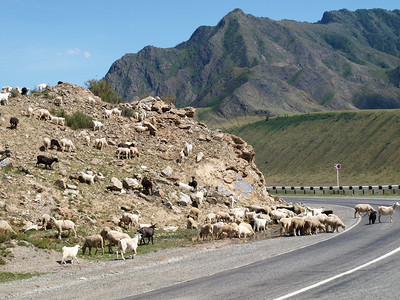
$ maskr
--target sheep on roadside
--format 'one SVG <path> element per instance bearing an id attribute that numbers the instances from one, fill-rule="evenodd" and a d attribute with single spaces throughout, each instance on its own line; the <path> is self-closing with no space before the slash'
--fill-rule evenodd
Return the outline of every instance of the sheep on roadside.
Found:
<path id="1" fill-rule="evenodd" d="M 209 212 L 206 216 L 205 222 L 208 223 L 212 224 L 217 222 L 216 218 L 216 214 L 212 212 L 210 214 Z"/>
<path id="2" fill-rule="evenodd" d="M 197 227 L 195 223 L 195 221 L 192 217 L 188 217 L 187 220 L 187 229 L 196 229 Z"/>
<path id="3" fill-rule="evenodd" d="M 339 227 L 342 227 L 345 231 L 346 227 L 346 226 L 339 217 L 333 214 L 329 214 L 327 218 L 326 219 L 326 228 L 327 232 L 328 230 L 329 225 L 332 229 L 332 232 L 339 232 Z"/>
<path id="4" fill-rule="evenodd" d="M 82 250 L 83 256 L 85 253 L 87 247 L 89 250 L 89 254 L 91 257 L 91 251 L 92 247 L 96 247 L 95 255 L 96 255 L 98 251 L 98 247 L 101 247 L 102 251 L 102 255 L 104 255 L 104 242 L 102 236 L 98 234 L 97 234 L 86 237 L 85 239 L 84 246 L 83 244 Z"/>
<path id="5" fill-rule="evenodd" d="M 377 211 L 369 204 L 357 204 L 354 209 L 355 209 L 354 216 L 355 219 L 357 212 L 362 218 L 361 212 L 365 212 L 364 216 L 368 214 L 373 211 Z"/>
<path id="6" fill-rule="evenodd" d="M 202 238 L 203 240 L 203 241 L 209 237 L 210 237 L 211 241 L 213 238 L 213 225 L 212 225 L 208 223 L 201 226 L 199 234 L 199 238 Z"/>
<path id="7" fill-rule="evenodd" d="M 61 264 L 66 264 L 66 260 L 68 259 L 71 260 L 71 264 L 73 264 L 73 262 L 74 258 L 78 264 L 79 262 L 77 258 L 78 251 L 80 247 L 80 245 L 75 245 L 74 247 L 70 247 L 64 246 L 62 249 L 62 257 Z"/>
<path id="8" fill-rule="evenodd" d="M 309 217 L 305 217 L 305 221 L 304 228 L 305 234 L 310 234 L 308 235 L 317 234 L 319 230 L 326 231 L 326 229 L 325 225 L 321 223 L 317 217 L 318 216 L 313 216 Z"/>
<path id="9" fill-rule="evenodd" d="M 68 238 L 72 229 L 73 232 L 75 237 L 77 237 L 75 228 L 75 224 L 73 221 L 69 220 L 57 220 L 53 217 L 51 217 L 50 220 L 50 224 L 57 229 L 58 233 L 58 237 L 61 241 L 61 234 L 63 230 L 68 230 Z"/>
<path id="10" fill-rule="evenodd" d="M 289 234 L 290 234 L 291 220 L 293 218 L 289 218 L 285 217 L 287 218 L 281 218 L 278 222 L 281 228 L 280 229 L 280 235 Z"/>
<path id="11" fill-rule="evenodd" d="M 225 224 L 227 225 L 222 225 L 218 227 L 217 236 L 218 239 L 221 239 L 225 237 L 231 238 L 236 236 L 237 234 L 237 229 L 232 226 L 233 225 Z"/>
<path id="12" fill-rule="evenodd" d="M 133 238 L 124 238 L 119 240 L 118 243 L 118 249 L 116 250 L 117 260 L 118 258 L 118 252 L 120 252 L 123 260 L 125 260 L 124 253 L 128 251 L 131 251 L 132 253 L 131 258 L 133 259 L 134 257 L 137 253 L 138 241 L 141 236 L 141 232 L 137 232 Z"/>
<path id="13" fill-rule="evenodd" d="M 305 217 L 301 217 L 298 216 L 291 218 L 291 222 L 289 232 L 295 236 L 305 234 L 304 228 L 305 222 Z"/>
<path id="14" fill-rule="evenodd" d="M 118 241 L 121 239 L 126 238 L 130 238 L 130 236 L 128 234 L 124 233 L 114 230 L 110 230 L 106 233 L 105 237 L 104 242 L 107 241 L 110 243 L 108 245 L 109 253 L 112 253 L 112 246 L 114 245 L 118 245 Z"/>
<path id="15" fill-rule="evenodd" d="M 240 223 L 237 228 L 237 234 L 240 239 L 243 234 L 244 239 L 250 236 L 254 236 L 255 232 L 254 231 L 251 227 L 246 226 L 245 223 Z"/>
<path id="16" fill-rule="evenodd" d="M 141 243 L 145 244 L 145 238 L 149 239 L 148 240 L 147 243 L 148 245 L 151 239 L 152 244 L 154 244 L 154 241 L 153 241 L 156 225 L 154 224 L 149 227 L 144 227 L 139 229 L 138 232 L 142 233 L 141 234 L 141 238 L 140 243 L 143 244 Z"/>
<path id="17" fill-rule="evenodd" d="M 392 217 L 395 211 L 395 208 L 400 205 L 398 202 L 395 202 L 392 206 L 388 207 L 384 206 L 379 206 L 378 209 L 378 220 L 380 224 L 381 222 L 381 216 L 390 216 L 390 223 L 392 223 Z"/>

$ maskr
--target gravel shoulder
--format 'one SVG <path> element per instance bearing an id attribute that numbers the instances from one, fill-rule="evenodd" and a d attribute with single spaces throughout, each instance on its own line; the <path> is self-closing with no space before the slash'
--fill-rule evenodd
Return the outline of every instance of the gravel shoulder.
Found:
<path id="1" fill-rule="evenodd" d="M 61 254 L 54 251 L 40 251 L 27 247 L 16 247 L 14 253 L 14 260 L 2 268 L 2 271 L 17 272 L 37 272 L 46 274 L 28 279 L 0 284 L 0 299 L 91 299 L 95 298 L 106 299 L 118 299 L 139 294 L 152 290 L 210 275 L 249 264 L 335 237 L 338 233 L 324 233 L 312 236 L 269 238 L 261 236 L 257 239 L 241 240 L 222 240 L 165 250 L 137 256 L 133 259 L 98 262 L 80 259 L 80 264 L 61 266 L 58 262 Z M 353 210 L 342 206 L 326 205 L 325 209 L 333 209 L 347 226 L 348 230 L 360 220 L 353 217 Z"/>

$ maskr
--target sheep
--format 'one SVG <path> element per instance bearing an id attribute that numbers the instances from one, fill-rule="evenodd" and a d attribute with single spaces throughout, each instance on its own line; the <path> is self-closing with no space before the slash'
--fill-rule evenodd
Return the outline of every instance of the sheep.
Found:
<path id="1" fill-rule="evenodd" d="M 30 88 L 23 87 L 21 90 L 21 95 L 22 95 L 26 96 L 28 93 L 30 89 Z"/>
<path id="2" fill-rule="evenodd" d="M 7 221 L 3 220 L 1 220 L 0 223 L 0 235 L 15 234 L 16 234 L 16 233 L 12 228 Z"/>
<path id="3" fill-rule="evenodd" d="M 106 147 L 108 143 L 107 142 L 106 138 L 102 137 L 104 138 L 99 138 L 95 139 L 95 143 L 94 144 L 97 149 L 101 150 L 105 147 Z"/>
<path id="4" fill-rule="evenodd" d="M 46 231 L 48 227 L 50 229 L 52 228 L 51 221 L 50 223 L 51 216 L 47 214 L 43 214 L 39 220 L 39 226 L 40 224 L 45 231 Z"/>
<path id="5" fill-rule="evenodd" d="M 121 116 L 122 112 L 123 111 L 119 110 L 117 107 L 112 109 L 112 114 L 114 114 L 118 116 Z"/>
<path id="6" fill-rule="evenodd" d="M 43 144 L 45 151 L 49 148 L 50 148 L 51 142 L 49 138 L 45 137 L 44 139 L 43 137 Z"/>
<path id="7" fill-rule="evenodd" d="M 210 224 L 208 223 L 201 226 L 199 234 L 199 238 L 202 238 L 203 240 L 208 239 L 209 235 L 212 241 L 213 237 L 213 226 Z"/>
<path id="8" fill-rule="evenodd" d="M 56 125 L 59 125 L 64 126 L 65 124 L 65 118 L 61 117 L 54 116 L 50 115 L 50 118 L 52 122 Z"/>
<path id="9" fill-rule="evenodd" d="M 90 144 L 91 140 L 89 135 L 85 135 L 87 136 L 84 136 L 84 145 L 90 146 Z"/>
<path id="10" fill-rule="evenodd" d="M 153 240 L 155 228 L 157 226 L 154 224 L 149 227 L 144 227 L 139 229 L 138 232 L 140 232 L 141 236 L 140 244 L 145 244 L 145 238 L 149 239 L 148 240 L 147 243 L 148 245 L 151 239 L 152 244 L 154 244 Z"/>
<path id="11" fill-rule="evenodd" d="M 216 214 L 212 212 L 210 214 L 209 212 L 206 216 L 205 222 L 208 223 L 212 224 L 217 222 L 216 219 Z"/>
<path id="12" fill-rule="evenodd" d="M 188 217 L 192 217 L 194 220 L 198 220 L 201 212 L 200 209 L 196 208 L 197 207 L 192 207 L 189 212 Z"/>
<path id="13" fill-rule="evenodd" d="M 318 230 L 322 230 L 325 231 L 326 229 L 325 225 L 321 223 L 317 217 L 316 216 L 312 216 L 310 217 L 305 217 L 305 221 L 304 228 L 305 233 L 311 235 L 315 233 L 316 235 L 318 232 Z"/>
<path id="14" fill-rule="evenodd" d="M 328 232 L 328 230 L 329 225 L 332 229 L 332 232 L 339 232 L 339 227 L 341 227 L 345 230 L 346 229 L 346 225 L 343 223 L 339 217 L 333 214 L 329 214 L 327 218 L 326 219 L 326 228 Z"/>
<path id="15" fill-rule="evenodd" d="M 268 214 L 271 212 L 271 208 L 269 207 L 260 206 L 254 205 L 249 205 L 245 207 L 249 210 L 248 211 L 252 212 Z"/>
<path id="16" fill-rule="evenodd" d="M 91 175 L 83 172 L 82 171 L 77 173 L 78 177 L 78 179 L 81 183 L 82 182 L 89 184 L 94 184 L 94 182 L 96 177 L 95 175 Z"/>
<path id="17" fill-rule="evenodd" d="M 93 127 L 94 125 L 93 129 L 94 131 L 99 130 L 101 130 L 103 128 L 104 124 L 102 122 L 93 120 Z"/>
<path id="18" fill-rule="evenodd" d="M 2 89 L 1 93 L 2 91 L 2 93 L 11 92 L 13 88 L 11 87 L 13 86 L 3 86 Z"/>
<path id="19" fill-rule="evenodd" d="M 52 169 L 51 165 L 55 162 L 59 162 L 59 161 L 57 157 L 53 158 L 50 158 L 46 156 L 42 155 L 38 155 L 37 157 L 37 161 L 36 166 L 39 167 L 39 164 L 44 164 L 46 169 L 47 168 Z"/>
<path id="20" fill-rule="evenodd" d="M 58 140 L 54 139 L 51 139 L 50 144 L 50 148 L 48 149 L 54 149 L 54 147 L 57 147 L 57 150 L 60 151 L 62 150 L 60 143 L 59 144 Z"/>
<path id="21" fill-rule="evenodd" d="M 64 139 L 61 139 L 60 143 L 62 152 L 63 152 L 67 150 L 69 151 L 67 152 L 71 152 L 72 150 L 76 150 L 76 148 L 71 140 L 66 138 L 62 138 Z"/>
<path id="22" fill-rule="evenodd" d="M 130 157 L 130 153 L 131 153 L 129 148 L 117 148 L 116 153 L 116 154 L 119 159 L 124 158 L 129 159 Z"/>
<path id="23" fill-rule="evenodd" d="M 193 145 L 188 143 L 189 142 L 185 142 L 184 145 L 184 149 L 183 147 L 184 154 L 186 157 L 190 155 L 192 153 Z"/>
<path id="24" fill-rule="evenodd" d="M 82 250 L 83 256 L 85 253 L 87 247 L 89 250 L 89 254 L 91 257 L 91 251 L 92 247 L 96 247 L 95 255 L 96 255 L 98 251 L 98 247 L 101 247 L 102 251 L 102 255 L 104 255 L 104 243 L 103 238 L 101 235 L 97 234 L 86 237 L 85 239 L 84 246 L 83 244 Z"/>
<path id="25" fill-rule="evenodd" d="M 236 229 L 231 225 L 225 224 L 227 225 L 222 225 L 218 227 L 217 231 L 217 235 L 216 233 L 218 239 L 221 239 L 226 236 L 226 237 L 230 238 L 234 237 L 237 233 L 237 229 Z"/>
<path id="26" fill-rule="evenodd" d="M 1 105 L 7 105 L 8 103 L 8 99 L 10 95 L 10 92 L 2 93 L 4 92 L 0 93 L 0 101 Z"/>
<path id="27" fill-rule="evenodd" d="M 152 195 L 153 193 L 153 185 L 151 181 L 145 176 L 144 177 L 141 182 L 142 185 L 145 191 L 148 195 Z"/>
<path id="28" fill-rule="evenodd" d="M 130 238 L 130 236 L 128 234 L 124 233 L 114 230 L 110 230 L 105 234 L 104 243 L 106 240 L 110 242 L 109 243 L 108 245 L 109 253 L 112 253 L 112 245 L 118 245 L 118 241 L 121 239 L 126 238 Z M 104 232 L 102 231 L 101 235 L 103 236 Z M 103 230 L 105 229 L 104 227 Z"/>
<path id="29" fill-rule="evenodd" d="M 249 236 L 254 236 L 255 233 L 254 232 L 252 228 L 250 226 L 250 230 L 246 225 L 245 227 L 245 223 L 240 223 L 238 226 L 237 230 L 237 234 L 240 239 L 243 233 L 244 238 L 248 237 Z"/>
<path id="30" fill-rule="evenodd" d="M 129 227 L 127 228 L 131 228 L 133 226 L 137 226 L 139 223 L 139 215 L 130 213 L 124 213 L 120 219 L 119 223 L 121 224 L 123 223 Z"/>
<path id="31" fill-rule="evenodd" d="M 50 220 L 50 224 L 56 228 L 58 232 L 58 237 L 61 241 L 61 234 L 63 230 L 68 230 L 68 238 L 72 229 L 73 233 L 74 231 L 74 236 L 77 237 L 75 228 L 75 224 L 73 221 L 69 220 L 57 220 L 53 217 L 51 217 Z"/>
<path id="32" fill-rule="evenodd" d="M 188 217 L 187 220 L 187 229 L 196 229 L 197 225 L 196 227 L 195 221 L 192 217 Z"/>
<path id="33" fill-rule="evenodd" d="M 137 148 L 135 147 L 130 147 L 129 149 L 130 153 L 130 156 L 131 158 L 135 157 L 139 157 L 139 152 Z"/>
<path id="34" fill-rule="evenodd" d="M 246 211 L 248 211 L 248 208 L 239 207 L 237 208 L 232 208 L 230 209 L 230 213 L 234 218 L 235 220 L 240 219 L 244 219 Z"/>
<path id="35" fill-rule="evenodd" d="M 111 118 L 112 114 L 112 110 L 105 109 L 104 112 L 103 118 L 105 119 L 110 118 Z"/>
<path id="36" fill-rule="evenodd" d="M 233 221 L 233 217 L 231 220 L 231 217 L 229 213 L 221 211 L 217 211 L 219 212 L 216 212 L 216 216 L 217 222 L 222 221 L 228 222 Z"/>
<path id="37" fill-rule="evenodd" d="M 47 87 L 48 89 L 49 84 L 45 83 L 41 83 L 43 84 L 39 84 L 38 87 L 39 91 L 42 91 L 46 89 Z"/>
<path id="38" fill-rule="evenodd" d="M 39 109 L 38 112 L 39 120 L 45 119 L 43 120 L 49 120 L 51 119 L 51 115 L 49 111 L 46 109 Z"/>
<path id="39" fill-rule="evenodd" d="M 398 202 L 395 202 L 391 207 L 379 206 L 378 209 L 378 219 L 379 223 L 381 223 L 381 219 L 380 221 L 381 216 L 390 216 L 390 223 L 392 223 L 392 217 L 395 211 L 395 208 L 400 205 Z"/>
<path id="40" fill-rule="evenodd" d="M 18 118 L 14 117 L 11 117 L 10 120 L 10 128 L 13 129 L 17 129 L 17 126 L 19 122 Z"/>
<path id="41" fill-rule="evenodd" d="M 124 238 L 118 241 L 118 248 L 116 252 L 117 258 L 118 260 L 118 252 L 120 252 L 123 260 L 125 260 L 124 255 L 125 252 L 127 251 L 131 251 L 132 253 L 131 258 L 133 259 L 134 257 L 137 253 L 138 241 L 141 236 L 141 232 L 137 232 L 133 238 Z"/>
<path id="42" fill-rule="evenodd" d="M 289 218 L 285 217 L 287 218 L 281 218 L 278 222 L 281 228 L 280 229 L 280 235 L 283 235 L 287 233 L 290 234 L 291 223 L 291 219 L 293 218 Z M 256 219 L 259 220 L 261 219 Z"/>
<path id="43" fill-rule="evenodd" d="M 366 212 L 366 214 L 364 216 L 368 214 L 368 216 L 371 211 L 377 211 L 369 204 L 357 204 L 354 209 L 355 209 L 354 216 L 355 219 L 357 212 L 362 218 L 361 212 Z"/>
<path id="44" fill-rule="evenodd" d="M 301 235 L 305 233 L 304 231 L 305 221 L 305 217 L 301 217 L 297 216 L 292 218 L 291 217 L 291 222 L 289 232 L 291 232 L 294 236 L 299 235 Z"/>
<path id="45" fill-rule="evenodd" d="M 78 251 L 80 247 L 80 245 L 75 245 L 74 247 L 70 247 L 64 246 L 62 249 L 62 257 L 61 264 L 66 264 L 66 260 L 69 259 L 71 260 L 71 264 L 73 264 L 73 260 L 75 259 L 78 264 L 79 262 L 77 258 Z"/>
<path id="46" fill-rule="evenodd" d="M 270 214 L 271 215 L 271 219 L 277 222 L 282 218 L 288 217 L 288 214 L 285 212 L 277 210 L 272 210 Z"/>

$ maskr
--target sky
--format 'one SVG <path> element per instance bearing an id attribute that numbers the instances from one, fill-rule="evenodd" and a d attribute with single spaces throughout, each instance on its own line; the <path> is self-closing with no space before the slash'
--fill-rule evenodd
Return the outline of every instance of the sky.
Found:
<path id="1" fill-rule="evenodd" d="M 350 10 L 380 8 L 389 10 L 400 9 L 400 3 L 396 0 L 385 1 L 359 0 L 328 0 L 271 0 L 145 0 L 70 0 L 66 1 L 44 0 L 2 0 L 2 21 L 0 25 L 2 36 L 0 51 L 0 86 L 14 86 L 33 88 L 42 83 L 54 85 L 59 81 L 68 82 L 82 86 L 89 80 L 94 79 L 99 80 L 103 78 L 113 63 L 127 53 L 136 53 L 148 45 L 163 48 L 171 48 L 188 39 L 199 26 L 215 26 L 223 17 L 236 8 L 242 9 L 245 13 L 278 21 L 284 19 L 313 23 L 319 21 L 325 11 L 344 9 Z"/>

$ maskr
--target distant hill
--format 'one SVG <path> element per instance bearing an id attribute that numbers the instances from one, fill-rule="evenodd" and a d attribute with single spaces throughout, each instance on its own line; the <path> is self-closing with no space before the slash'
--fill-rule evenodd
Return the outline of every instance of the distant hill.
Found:
<path id="1" fill-rule="evenodd" d="M 342 169 L 340 173 L 341 185 L 388 184 L 399 184 L 400 156 L 400 110 L 381 110 L 377 111 L 356 111 L 315 113 L 284 117 L 276 117 L 242 126 L 231 128 L 230 132 L 242 137 L 253 146 L 256 152 L 255 162 L 264 175 L 268 185 L 336 185 L 336 172 L 334 168 L 334 163 L 342 163 Z"/>
<path id="2" fill-rule="evenodd" d="M 279 21 L 251 16 L 238 8 L 223 17 L 216 26 L 201 26 L 192 35 L 189 40 L 171 48 L 164 49 L 148 46 L 137 53 L 128 53 L 113 63 L 105 78 L 125 101 L 137 99 L 147 94 L 161 95 L 166 99 L 173 100 L 177 106 L 193 106 L 199 108 L 199 119 L 206 119 L 213 115 L 222 118 L 250 115 L 279 115 L 341 109 L 400 108 L 400 10 L 391 11 L 380 9 L 348 11 L 344 10 L 325 12 L 318 23 L 299 22 L 288 20 Z"/>

